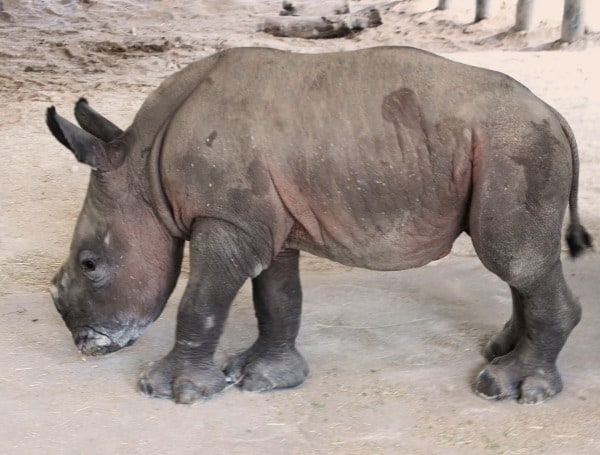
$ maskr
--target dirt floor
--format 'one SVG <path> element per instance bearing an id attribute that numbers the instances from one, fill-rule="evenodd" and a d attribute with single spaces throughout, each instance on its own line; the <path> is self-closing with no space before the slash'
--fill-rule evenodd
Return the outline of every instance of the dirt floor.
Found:
<path id="1" fill-rule="evenodd" d="M 378 45 L 409 45 L 424 48 L 463 62 L 500 70 L 517 78 L 565 115 L 577 136 L 581 157 L 580 212 L 585 225 L 596 239 L 600 239 L 600 136 L 597 126 L 600 110 L 600 7 L 588 1 L 589 35 L 569 47 L 553 43 L 560 35 L 561 1 L 544 0 L 531 33 L 510 33 L 516 1 L 497 1 L 494 18 L 472 25 L 474 1 L 456 0 L 453 11 L 432 11 L 437 1 L 399 1 L 383 10 L 383 25 L 346 38 L 316 41 L 273 37 L 258 31 L 265 16 L 278 14 L 280 1 L 142 1 L 1 0 L 0 5 L 0 381 L 0 453 L 209 453 L 258 454 L 363 453 L 450 454 L 454 453 L 533 454 L 600 453 L 600 352 L 598 348 L 600 259 L 594 252 L 575 262 L 565 258 L 566 277 L 584 309 L 584 317 L 558 359 L 566 390 L 541 406 L 525 407 L 513 402 L 488 402 L 473 394 L 474 377 L 485 364 L 481 352 L 486 341 L 509 317 L 511 306 L 509 288 L 482 267 L 466 239 L 460 238 L 450 257 L 416 270 L 382 273 L 347 268 L 313 258 L 303 259 L 304 315 L 298 346 L 312 368 L 307 382 L 299 388 L 263 394 L 244 393 L 235 388 L 191 407 L 136 395 L 134 386 L 142 365 L 167 353 L 172 346 L 177 303 L 186 281 L 184 275 L 162 317 L 131 347 L 103 358 L 81 358 L 47 293 L 48 282 L 67 253 L 74 224 L 84 196 L 89 169 L 77 163 L 69 152 L 51 137 L 44 124 L 44 110 L 52 103 L 67 116 L 79 96 L 86 95 L 95 108 L 125 128 L 146 96 L 163 78 L 192 61 L 227 47 L 259 45 L 306 52 L 356 49 Z M 221 360 L 250 344 L 256 333 L 249 286 L 244 287 L 235 303 L 217 355 Z M 354 10 L 374 2 L 350 1 Z"/>

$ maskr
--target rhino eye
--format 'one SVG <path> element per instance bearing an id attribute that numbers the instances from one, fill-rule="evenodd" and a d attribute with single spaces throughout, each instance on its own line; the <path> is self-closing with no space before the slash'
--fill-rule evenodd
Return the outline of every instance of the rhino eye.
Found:
<path id="1" fill-rule="evenodd" d="M 81 261 L 81 265 L 84 270 L 90 272 L 95 271 L 96 267 L 96 262 L 92 259 L 88 258 Z"/>

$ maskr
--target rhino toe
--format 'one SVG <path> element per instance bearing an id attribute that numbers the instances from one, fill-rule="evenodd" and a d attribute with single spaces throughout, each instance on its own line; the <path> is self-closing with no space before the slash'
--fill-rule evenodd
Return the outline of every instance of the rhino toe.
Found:
<path id="1" fill-rule="evenodd" d="M 172 398 L 172 394 L 171 377 L 166 372 L 164 368 L 161 368 L 160 362 L 152 362 L 143 370 L 138 381 L 138 391 L 146 396 L 160 398 Z"/>
<path id="2" fill-rule="evenodd" d="M 476 386 L 475 390 L 478 395 L 486 399 L 493 400 L 498 400 L 502 399 L 506 397 L 501 387 L 498 383 L 496 378 L 486 369 L 483 369 L 479 374 L 477 378 Z"/>
<path id="3" fill-rule="evenodd" d="M 192 404 L 197 401 L 211 396 L 223 390 L 228 385 L 225 377 L 219 370 L 215 368 L 216 371 L 204 372 L 202 381 L 194 380 L 184 376 L 176 378 L 173 384 L 173 392 L 176 403 L 183 404 Z"/>
<path id="4" fill-rule="evenodd" d="M 562 390 L 562 381 L 558 373 L 546 377 L 545 376 L 533 376 L 526 378 L 521 386 L 521 395 L 519 399 L 519 403 L 527 405 L 532 405 L 539 404 L 556 395 Z"/>

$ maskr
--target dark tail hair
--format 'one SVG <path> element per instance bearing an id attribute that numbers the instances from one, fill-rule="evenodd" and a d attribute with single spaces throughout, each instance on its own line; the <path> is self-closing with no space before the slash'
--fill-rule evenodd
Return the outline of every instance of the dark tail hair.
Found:
<path id="1" fill-rule="evenodd" d="M 569 125 L 563 116 L 551 106 L 551 109 L 558 119 L 570 145 L 572 157 L 572 178 L 571 189 L 569 199 L 569 205 L 570 223 L 567 230 L 566 239 L 571 257 L 575 258 L 581 254 L 585 249 L 592 247 L 592 238 L 580 222 L 577 208 L 578 192 L 579 170 L 579 160 L 577 144 L 573 133 Z"/>

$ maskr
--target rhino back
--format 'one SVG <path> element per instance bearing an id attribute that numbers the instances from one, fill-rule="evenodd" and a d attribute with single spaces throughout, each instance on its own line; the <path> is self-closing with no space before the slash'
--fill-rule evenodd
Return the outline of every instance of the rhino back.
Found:
<path id="1" fill-rule="evenodd" d="M 221 217 L 248 227 L 257 220 L 272 220 L 270 230 L 275 233 L 275 245 L 287 237 L 287 245 L 309 251 L 348 264 L 378 269 L 395 269 L 421 265 L 447 253 L 464 226 L 471 184 L 473 127 L 493 117 L 498 97 L 507 99 L 523 110 L 523 102 L 537 107 L 542 103 L 508 76 L 456 63 L 411 48 L 378 48 L 337 54 L 303 55 L 265 49 L 235 49 L 224 52 L 211 64 L 210 75 L 203 78 L 173 114 L 163 153 L 163 181 L 180 223 L 188 227 L 196 216 Z"/>

